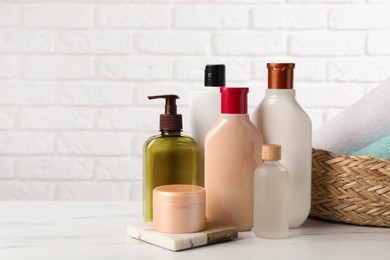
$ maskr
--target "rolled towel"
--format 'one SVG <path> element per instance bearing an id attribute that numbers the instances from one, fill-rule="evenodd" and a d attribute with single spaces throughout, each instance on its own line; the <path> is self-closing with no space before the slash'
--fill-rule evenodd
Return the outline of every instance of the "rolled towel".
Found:
<path id="1" fill-rule="evenodd" d="M 358 151 L 352 153 L 352 155 L 359 156 L 369 156 L 386 159 L 390 159 L 390 135 L 389 135 L 370 145 L 361 149 Z"/>
<path id="2" fill-rule="evenodd" d="M 369 145 L 390 134 L 390 77 L 388 79 L 359 100 L 343 111 L 338 115 L 318 128 L 313 133 L 313 147 L 334 152 L 341 154 L 348 155 Z"/>

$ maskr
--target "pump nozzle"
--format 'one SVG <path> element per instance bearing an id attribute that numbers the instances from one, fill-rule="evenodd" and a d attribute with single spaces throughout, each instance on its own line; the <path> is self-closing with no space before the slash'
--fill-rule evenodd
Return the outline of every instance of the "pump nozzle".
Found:
<path id="1" fill-rule="evenodd" d="M 180 97 L 176 95 L 157 95 L 155 96 L 148 96 L 148 99 L 160 99 L 165 98 L 166 102 L 165 107 L 165 114 L 169 114 L 176 115 L 177 113 L 176 99 L 180 99 Z"/>
<path id="2" fill-rule="evenodd" d="M 166 103 L 165 104 L 165 113 L 160 115 L 160 130 L 175 131 L 181 131 L 182 129 L 182 115 L 178 114 L 177 115 L 177 110 L 176 99 L 180 99 L 180 97 L 179 96 L 170 94 L 171 95 L 164 95 L 148 96 L 148 99 L 165 99 Z"/>

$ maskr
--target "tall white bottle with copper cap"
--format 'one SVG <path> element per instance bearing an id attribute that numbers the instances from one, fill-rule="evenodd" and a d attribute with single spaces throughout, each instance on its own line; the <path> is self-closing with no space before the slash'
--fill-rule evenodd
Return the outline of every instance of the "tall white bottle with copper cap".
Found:
<path id="1" fill-rule="evenodd" d="M 311 200 L 311 160 L 312 156 L 311 137 L 312 133 L 311 120 L 297 102 L 295 98 L 295 91 L 293 88 L 293 70 L 296 64 L 290 63 L 268 63 L 268 88 L 266 91 L 264 99 L 251 115 L 251 119 L 262 135 L 265 143 L 274 143 L 279 144 L 283 147 L 281 163 L 288 169 L 290 175 L 289 188 L 289 228 L 295 228 L 301 226 L 308 216 L 310 210 Z"/>

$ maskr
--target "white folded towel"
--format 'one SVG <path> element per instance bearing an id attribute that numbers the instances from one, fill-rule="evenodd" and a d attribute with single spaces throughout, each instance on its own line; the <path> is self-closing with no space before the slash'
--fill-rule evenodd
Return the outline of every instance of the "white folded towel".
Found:
<path id="1" fill-rule="evenodd" d="M 390 77 L 388 79 L 359 100 L 336 116 L 336 117 L 325 123 L 313 132 L 313 147 L 335 152 L 341 154 L 348 155 L 390 134 Z"/>

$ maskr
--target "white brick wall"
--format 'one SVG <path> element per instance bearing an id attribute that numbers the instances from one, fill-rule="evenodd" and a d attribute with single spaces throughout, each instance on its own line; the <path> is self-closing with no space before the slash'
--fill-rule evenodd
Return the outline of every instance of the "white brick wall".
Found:
<path id="1" fill-rule="evenodd" d="M 230 28 L 247 28 L 249 24 L 249 6 L 228 6 L 208 4 L 202 4 L 204 5 L 177 6 L 174 11 L 174 15 L 175 27 L 179 28 L 194 29 L 207 29 Z"/>
<path id="2" fill-rule="evenodd" d="M 250 85 L 249 105 L 252 109 L 262 99 L 267 77 L 265 63 L 283 61 L 296 63 L 295 73 L 297 98 L 312 119 L 315 128 L 358 99 L 390 75 L 390 1 L 380 0 L 112 0 L 42 0 L 38 1 L 4 0 L 0 3 L 0 200 L 140 200 L 142 196 L 142 150 L 145 139 L 157 133 L 159 115 L 163 110 L 163 101 L 148 101 L 147 95 L 173 93 L 180 95 L 179 110 L 184 116 L 184 130 L 188 131 L 188 91 L 203 86 L 203 68 L 206 63 L 225 63 L 227 67 L 227 84 L 235 86 Z"/>

